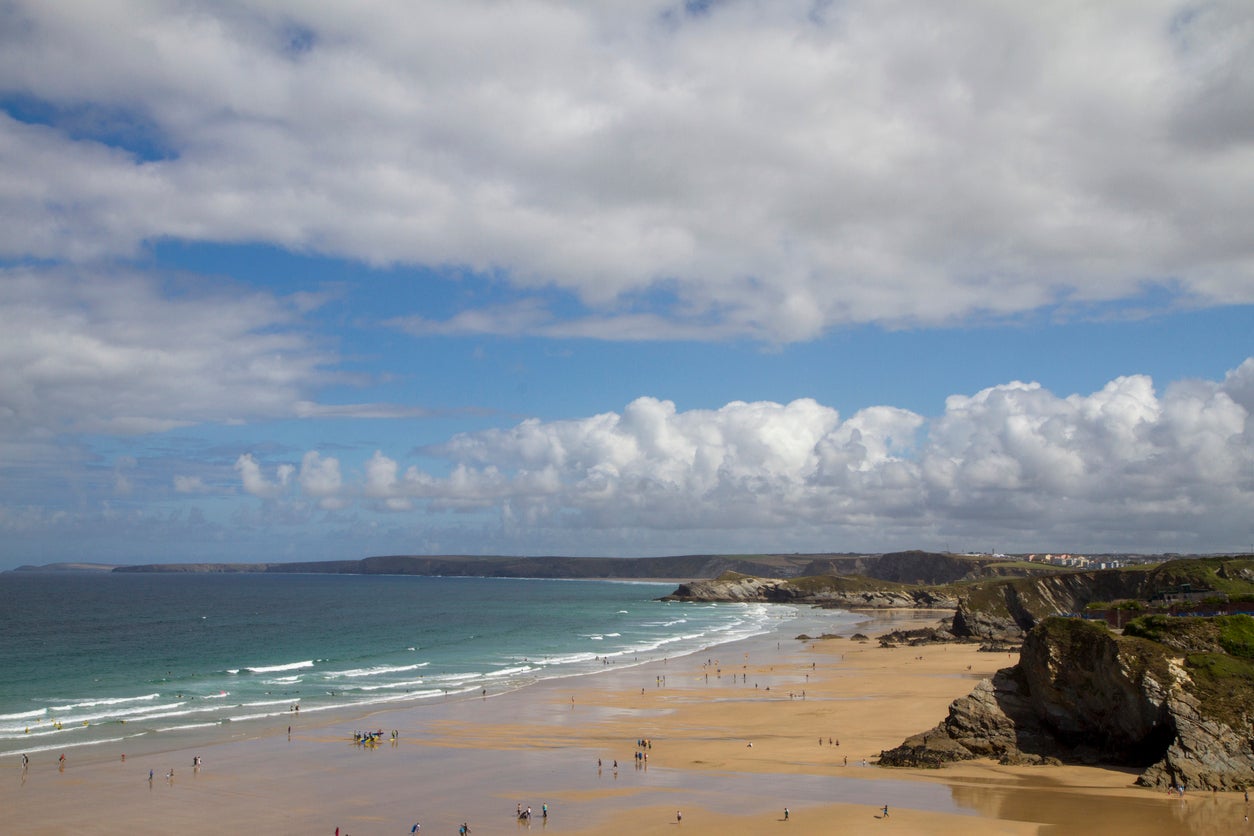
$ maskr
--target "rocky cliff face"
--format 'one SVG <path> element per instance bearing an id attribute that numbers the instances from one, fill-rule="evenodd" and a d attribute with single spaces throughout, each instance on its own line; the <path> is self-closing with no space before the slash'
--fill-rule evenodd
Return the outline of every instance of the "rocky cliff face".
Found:
<path id="1" fill-rule="evenodd" d="M 958 603 L 955 597 L 933 589 L 896 589 L 843 581 L 839 578 L 809 579 L 812 583 L 800 583 L 785 579 L 759 578 L 730 573 L 715 579 L 694 581 L 682 584 L 664 600 L 732 602 L 749 601 L 784 603 L 804 603 L 816 606 L 839 608 L 953 608 Z"/>
<path id="2" fill-rule="evenodd" d="M 928 733 L 913 736 L 897 748 L 881 753 L 881 765 L 929 766 L 978 757 L 995 757 L 1006 763 L 1044 763 L 1062 760 L 1135 766 L 1144 770 L 1137 782 L 1147 786 L 1184 785 L 1191 788 L 1239 789 L 1254 782 L 1254 753 L 1250 718 L 1237 712 L 1220 716 L 1198 687 L 1188 661 L 1163 644 L 1141 638 L 1116 636 L 1103 626 L 1072 619 L 1046 619 L 1027 634 L 1019 664 L 1003 670 L 951 705 L 948 717 Z M 1229 687 L 1254 691 L 1246 681 L 1228 683 Z"/>
<path id="3" fill-rule="evenodd" d="M 794 576 L 809 577 L 828 575 L 856 575 L 888 582 L 916 585 L 937 585 L 984 578 L 1048 573 L 1052 570 L 1047 567 L 1029 568 L 1024 565 L 987 558 L 911 550 L 877 555 L 836 556 L 811 560 Z"/>
<path id="4" fill-rule="evenodd" d="M 1249 584 L 1254 583 L 1254 565 L 1245 558 L 1207 558 L 1170 561 L 1146 570 L 1132 571 L 1118 570 L 1080 571 L 987 581 L 968 585 L 959 600 L 953 626 L 954 633 L 960 637 L 979 640 L 1018 641 L 1041 620 L 1053 615 L 1079 613 L 1095 601 L 1148 600 L 1158 593 L 1186 586 L 1195 591 L 1214 590 L 1238 593 L 1250 591 Z"/>

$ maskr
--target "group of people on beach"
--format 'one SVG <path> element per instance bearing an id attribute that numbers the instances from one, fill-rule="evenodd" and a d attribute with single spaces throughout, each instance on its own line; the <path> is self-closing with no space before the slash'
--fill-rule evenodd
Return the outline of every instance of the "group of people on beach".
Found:
<path id="1" fill-rule="evenodd" d="M 533 816 L 532 807 L 528 806 L 524 809 L 520 802 L 516 806 L 516 817 L 521 822 L 530 822 Z M 541 813 L 543 821 L 547 822 L 549 812 L 547 803 L 543 803 Z"/>
<path id="2" fill-rule="evenodd" d="M 367 731 L 368 732 L 354 731 L 353 740 L 354 744 L 375 745 L 382 741 L 384 732 L 381 728 L 373 732 Z M 399 731 L 394 729 L 390 733 L 390 738 L 393 743 L 397 742 L 399 738 Z"/>

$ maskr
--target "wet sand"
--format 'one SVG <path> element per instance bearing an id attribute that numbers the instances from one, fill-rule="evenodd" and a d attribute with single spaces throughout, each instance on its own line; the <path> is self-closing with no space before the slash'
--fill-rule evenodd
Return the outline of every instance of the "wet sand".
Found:
<path id="1" fill-rule="evenodd" d="M 873 766 L 879 751 L 939 722 L 951 701 L 1013 659 L 963 646 L 886 649 L 842 638 L 804 642 L 774 635 L 721 646 L 700 654 L 572 679 L 552 680 L 512 693 L 460 699 L 355 717 L 322 715 L 293 718 L 290 740 L 284 723 L 250 727 L 247 738 L 168 751 L 129 753 L 124 763 L 116 751 L 71 750 L 65 770 L 58 769 L 55 753 L 43 753 L 25 772 L 11 760 L 0 765 L 0 804 L 6 833 L 247 833 L 404 834 L 419 820 L 424 833 L 454 833 L 463 820 L 478 834 L 536 831 L 573 834 L 757 834 L 784 827 L 798 833 L 861 832 L 963 834 L 1089 833 L 1200 834 L 1248 832 L 1240 794 L 1193 794 L 1182 800 L 1132 786 L 1133 772 L 1087 767 L 1004 767 L 981 761 L 940 770 L 890 770 Z M 883 613 L 856 629 L 871 636 L 914 623 L 934 624 L 937 614 Z M 373 749 L 352 744 L 355 729 L 385 729 L 384 743 Z M 513 816 L 518 803 L 534 808 L 529 827 Z M 634 757 L 641 738 L 651 740 L 647 762 Z"/>

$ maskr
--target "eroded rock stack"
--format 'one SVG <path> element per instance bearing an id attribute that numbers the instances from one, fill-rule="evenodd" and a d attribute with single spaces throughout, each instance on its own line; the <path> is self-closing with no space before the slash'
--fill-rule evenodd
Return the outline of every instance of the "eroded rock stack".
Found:
<path id="1" fill-rule="evenodd" d="M 881 754 L 881 765 L 937 767 L 945 763 L 980 757 L 994 757 L 1005 763 L 1055 763 L 1061 760 L 1143 767 L 1138 783 L 1149 786 L 1183 786 L 1210 789 L 1239 789 L 1254 783 L 1251 718 L 1238 707 L 1250 706 L 1249 681 L 1237 676 L 1216 683 L 1212 674 L 1223 651 L 1209 645 L 1204 652 L 1189 653 L 1188 641 L 1174 648 L 1150 639 L 1112 634 L 1103 624 L 1054 617 L 1041 623 L 1026 636 L 1019 664 L 1002 670 L 951 705 L 949 715 L 933 729 Z M 1195 622 L 1216 619 L 1174 619 L 1177 638 Z M 1202 630 L 1194 629 L 1200 647 L 1208 644 Z"/>

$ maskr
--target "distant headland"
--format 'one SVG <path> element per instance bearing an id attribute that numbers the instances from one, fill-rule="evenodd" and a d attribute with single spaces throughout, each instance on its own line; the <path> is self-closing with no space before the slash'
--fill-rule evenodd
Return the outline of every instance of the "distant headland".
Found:
<path id="1" fill-rule="evenodd" d="M 393 555 L 329 561 L 159 563 L 126 565 L 91 562 L 67 562 L 18 566 L 16 572 L 292 573 L 589 579 L 713 579 L 729 571 L 751 576 L 786 579 L 833 575 L 858 575 L 897 583 L 932 584 L 984 577 L 1020 576 L 1071 568 L 1097 568 L 1161 562 L 1181 555 L 1052 555 L 955 554 L 914 550 L 888 553 L 819 553 L 699 554 L 653 557 L 523 556 L 497 555 Z"/>

